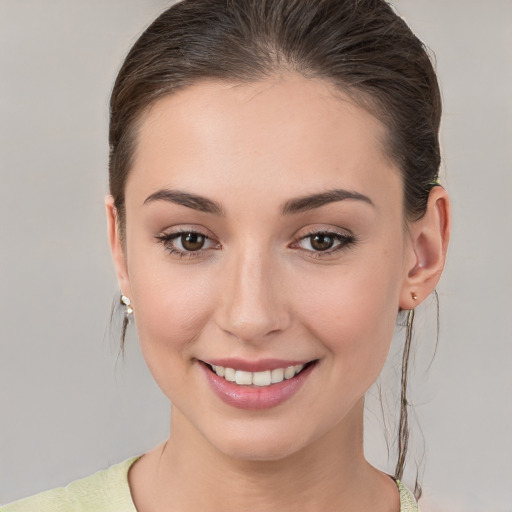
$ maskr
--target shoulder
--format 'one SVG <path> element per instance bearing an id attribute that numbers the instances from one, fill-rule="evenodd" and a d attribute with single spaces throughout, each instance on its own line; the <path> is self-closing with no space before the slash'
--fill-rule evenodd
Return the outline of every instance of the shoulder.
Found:
<path id="1" fill-rule="evenodd" d="M 127 478 L 128 470 L 138 457 L 134 457 L 88 477 L 73 482 L 66 486 L 41 493 L 12 503 L 0 508 L 0 512 L 129 512 L 136 512 L 131 496 Z"/>

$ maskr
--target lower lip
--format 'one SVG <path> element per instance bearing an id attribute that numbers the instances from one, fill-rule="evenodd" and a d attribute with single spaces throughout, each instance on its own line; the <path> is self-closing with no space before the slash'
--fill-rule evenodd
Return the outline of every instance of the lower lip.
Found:
<path id="1" fill-rule="evenodd" d="M 220 399 L 229 405 L 242 409 L 250 409 L 254 410 L 269 409 L 277 406 L 289 399 L 297 392 L 313 370 L 316 364 L 312 363 L 293 378 L 278 383 L 260 387 L 256 386 L 245 386 L 230 382 L 212 372 L 206 364 L 201 362 L 200 366 L 205 375 L 210 386 Z"/>

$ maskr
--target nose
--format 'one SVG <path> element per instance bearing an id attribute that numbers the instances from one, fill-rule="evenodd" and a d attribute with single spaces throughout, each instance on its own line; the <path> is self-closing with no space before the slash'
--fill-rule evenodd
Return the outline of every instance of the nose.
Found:
<path id="1" fill-rule="evenodd" d="M 290 316 L 287 305 L 285 289 L 282 285 L 284 277 L 279 273 L 278 263 L 269 255 L 257 250 L 246 250 L 226 261 L 225 270 L 219 277 L 221 284 L 221 298 L 217 312 L 217 323 L 221 329 L 242 341 L 249 343 L 259 343 L 284 330 L 289 326 Z"/>

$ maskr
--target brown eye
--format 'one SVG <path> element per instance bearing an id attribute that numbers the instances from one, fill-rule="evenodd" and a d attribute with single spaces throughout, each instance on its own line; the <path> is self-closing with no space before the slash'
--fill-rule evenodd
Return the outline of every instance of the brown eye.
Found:
<path id="1" fill-rule="evenodd" d="M 195 232 L 188 233 L 183 233 L 180 237 L 180 241 L 182 246 L 184 250 L 189 251 L 197 251 L 203 248 L 205 244 L 206 238 L 205 236 L 199 233 Z"/>
<path id="2" fill-rule="evenodd" d="M 311 254 L 309 256 L 316 258 L 333 256 L 338 252 L 353 245 L 356 241 L 355 237 L 349 234 L 329 231 L 320 231 L 316 232 L 312 232 L 304 236 L 292 244 L 292 246 L 306 251 Z"/>
<path id="3" fill-rule="evenodd" d="M 184 229 L 177 232 L 165 233 L 160 234 L 155 237 L 158 242 L 173 256 L 181 258 L 192 258 L 202 256 L 204 257 L 208 251 L 221 248 L 221 244 L 215 239 L 199 231 L 195 231 Z"/>
<path id="4" fill-rule="evenodd" d="M 310 236 L 310 243 L 312 248 L 317 251 L 324 251 L 328 250 L 332 248 L 334 244 L 334 237 L 328 234 L 322 234 L 321 233 Z"/>

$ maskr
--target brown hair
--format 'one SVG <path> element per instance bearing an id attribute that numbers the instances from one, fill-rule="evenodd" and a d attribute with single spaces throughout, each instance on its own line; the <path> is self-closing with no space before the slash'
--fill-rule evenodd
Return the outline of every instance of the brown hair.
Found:
<path id="1" fill-rule="evenodd" d="M 404 187 L 404 213 L 407 220 L 418 220 L 425 212 L 430 190 L 437 180 L 440 162 L 438 135 L 441 113 L 441 98 L 435 72 L 425 47 L 385 0 L 183 0 L 165 11 L 146 29 L 131 49 L 120 70 L 113 89 L 110 106 L 110 187 L 119 219 L 122 239 L 124 235 L 124 190 L 136 146 L 138 122 L 145 111 L 160 98 L 199 81 L 214 79 L 241 83 L 255 81 L 287 71 L 293 71 L 307 78 L 319 78 L 329 81 L 378 118 L 387 128 L 386 152 L 402 172 Z M 407 448 L 407 402 L 404 388 L 402 396 L 397 477 L 402 476 Z M 410 339 L 409 335 L 404 354 L 408 354 Z M 407 360 L 404 364 L 406 384 Z"/>

